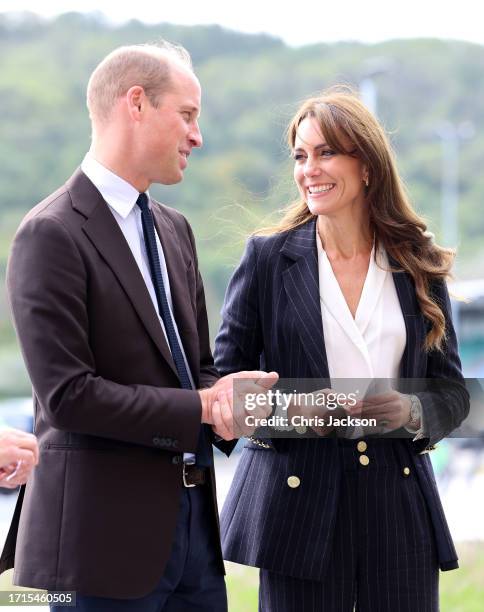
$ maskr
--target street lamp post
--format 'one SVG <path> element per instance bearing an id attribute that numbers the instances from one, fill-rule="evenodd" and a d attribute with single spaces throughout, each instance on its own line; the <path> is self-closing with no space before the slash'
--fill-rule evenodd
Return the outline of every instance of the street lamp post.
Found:
<path id="1" fill-rule="evenodd" d="M 475 130 L 471 122 L 463 122 L 457 125 L 445 120 L 436 131 L 441 141 L 442 159 L 441 204 L 441 221 L 442 241 L 444 246 L 452 248 L 457 247 L 459 239 L 459 221 L 458 216 L 459 194 L 459 155 L 460 143 L 473 137 Z M 460 335 L 459 303 L 456 299 L 452 301 L 454 325 L 457 337 Z"/>
<path id="2" fill-rule="evenodd" d="M 378 97 L 376 85 L 374 80 L 373 75 L 365 75 L 360 81 L 359 85 L 359 89 L 361 100 L 374 116 L 377 116 L 377 105 Z"/>
<path id="3" fill-rule="evenodd" d="M 390 58 L 386 57 L 370 57 L 365 62 L 361 74 L 358 87 L 362 101 L 374 116 L 377 116 L 378 108 L 378 93 L 375 78 L 381 75 L 389 73 L 394 69 L 395 65 L 394 61 Z"/>

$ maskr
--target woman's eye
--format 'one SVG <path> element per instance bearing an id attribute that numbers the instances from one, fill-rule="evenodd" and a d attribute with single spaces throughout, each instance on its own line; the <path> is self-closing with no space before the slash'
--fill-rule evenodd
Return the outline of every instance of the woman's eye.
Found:
<path id="1" fill-rule="evenodd" d="M 319 156 L 323 158 L 329 158 L 337 154 L 336 153 L 335 151 L 330 149 L 319 150 Z M 297 161 L 302 161 L 306 159 L 306 156 L 302 154 L 298 153 L 293 155 L 294 160 Z M 317 153 L 314 154 L 317 155 Z"/>

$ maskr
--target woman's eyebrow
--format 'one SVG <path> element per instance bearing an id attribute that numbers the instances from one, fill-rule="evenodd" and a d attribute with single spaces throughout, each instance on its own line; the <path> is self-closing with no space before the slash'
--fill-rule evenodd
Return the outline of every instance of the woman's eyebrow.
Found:
<path id="1" fill-rule="evenodd" d="M 324 148 L 328 146 L 326 143 L 322 143 L 320 144 L 319 144 L 312 148 L 315 150 L 318 150 Z M 296 148 L 295 147 L 294 152 L 302 151 L 301 152 L 305 151 L 305 149 L 300 147 Z"/>

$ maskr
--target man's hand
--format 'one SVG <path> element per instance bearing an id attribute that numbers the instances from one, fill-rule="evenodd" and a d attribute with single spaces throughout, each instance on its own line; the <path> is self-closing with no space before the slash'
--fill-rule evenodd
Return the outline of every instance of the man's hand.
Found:
<path id="1" fill-rule="evenodd" d="M 244 422 L 246 413 L 243 407 L 245 404 L 244 399 L 247 394 L 257 394 L 264 393 L 276 383 L 279 377 L 275 372 L 268 373 L 261 371 L 244 371 L 232 374 L 219 379 L 213 387 L 199 391 L 202 402 L 202 422 L 211 424 L 214 432 L 225 440 L 231 440 L 243 434 L 251 433 Z M 271 405 L 259 409 L 255 412 L 250 413 L 259 418 L 270 415 Z"/>
<path id="2" fill-rule="evenodd" d="M 36 437 L 32 434 L 23 431 L 11 429 L 0 432 L 0 486 L 7 488 L 15 488 L 19 485 L 24 484 L 28 478 L 34 466 L 38 464 L 39 458 L 39 451 Z"/>

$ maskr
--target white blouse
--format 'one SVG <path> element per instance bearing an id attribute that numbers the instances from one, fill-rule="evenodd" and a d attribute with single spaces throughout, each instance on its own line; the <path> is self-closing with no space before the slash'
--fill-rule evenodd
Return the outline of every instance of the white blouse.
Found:
<path id="1" fill-rule="evenodd" d="M 391 389 L 391 380 L 399 377 L 401 362 L 406 343 L 406 328 L 387 256 L 383 249 L 379 249 L 376 262 L 372 250 L 369 267 L 356 313 L 353 318 L 334 273 L 317 231 L 316 232 L 318 257 L 319 287 L 325 345 L 332 388 L 343 391 L 344 383 L 336 379 L 364 379 L 366 388 L 359 388 L 360 394 L 364 394 L 373 379 L 387 379 L 387 383 L 380 381 L 379 392 Z"/>

